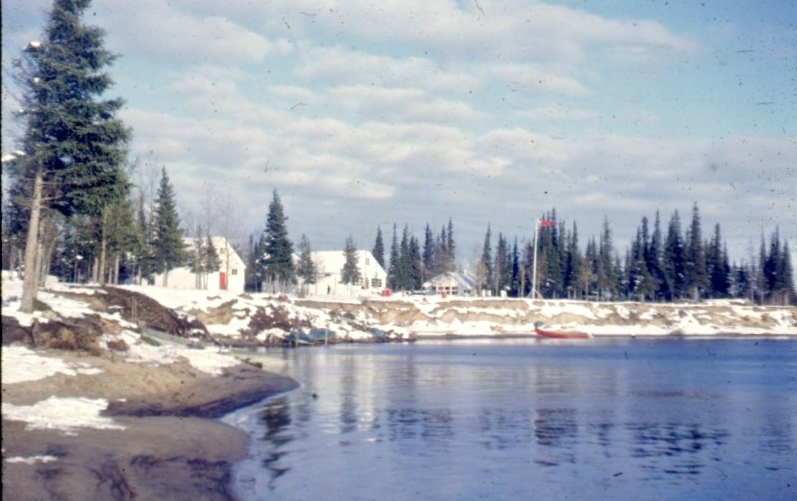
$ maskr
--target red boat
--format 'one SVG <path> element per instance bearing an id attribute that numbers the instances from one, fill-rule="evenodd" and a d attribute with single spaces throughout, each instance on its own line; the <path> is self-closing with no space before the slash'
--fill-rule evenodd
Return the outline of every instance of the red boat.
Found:
<path id="1" fill-rule="evenodd" d="M 552 338 L 563 339 L 587 339 L 591 338 L 591 335 L 587 333 L 575 331 L 576 332 L 563 332 L 548 330 L 542 328 L 543 324 L 542 322 L 536 322 L 535 325 L 535 333 L 540 336 Z"/>

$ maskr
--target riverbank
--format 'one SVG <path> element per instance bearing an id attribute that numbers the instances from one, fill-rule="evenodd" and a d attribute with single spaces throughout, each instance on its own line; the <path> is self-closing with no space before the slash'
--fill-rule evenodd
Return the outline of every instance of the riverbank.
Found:
<path id="1" fill-rule="evenodd" d="M 136 499 L 233 500 L 229 487 L 230 467 L 248 454 L 246 433 L 216 420 L 226 413 L 299 386 L 293 379 L 243 364 L 226 367 L 219 376 L 204 373 L 185 361 L 159 366 L 62 351 L 36 351 L 18 347 L 3 347 L 3 500 L 80 499 Z M 62 370 L 40 379 L 15 382 L 12 378 L 25 379 L 25 358 L 33 365 L 59 365 Z"/>

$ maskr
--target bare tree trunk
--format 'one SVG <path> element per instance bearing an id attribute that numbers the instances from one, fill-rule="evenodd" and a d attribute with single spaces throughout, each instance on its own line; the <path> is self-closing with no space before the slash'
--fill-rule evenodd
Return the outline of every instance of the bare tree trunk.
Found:
<path id="1" fill-rule="evenodd" d="M 50 274 L 52 259 L 54 253 L 58 242 L 58 236 L 59 230 L 52 217 L 48 217 L 42 221 L 40 229 L 41 240 L 40 245 L 41 253 L 40 251 L 39 267 L 36 274 L 39 278 L 40 287 L 45 285 L 46 281 L 46 277 Z"/>
<path id="2" fill-rule="evenodd" d="M 120 255 L 116 254 L 114 262 L 113 273 L 112 282 L 114 285 L 118 285 L 119 281 L 120 261 Z"/>
<path id="3" fill-rule="evenodd" d="M 20 307 L 20 311 L 26 313 L 32 313 L 34 304 L 38 293 L 37 258 L 39 248 L 38 244 L 42 197 L 43 173 L 41 166 L 38 165 L 34 179 L 34 186 L 31 213 L 26 241 L 25 258 L 25 271 L 23 283 L 23 293 Z"/>
<path id="4" fill-rule="evenodd" d="M 106 281 L 106 270 L 107 236 L 107 229 L 108 209 L 107 207 L 102 210 L 100 231 L 101 235 L 100 249 L 99 264 L 98 263 L 99 271 L 98 275 L 99 280 L 97 281 L 100 286 L 104 285 Z"/>

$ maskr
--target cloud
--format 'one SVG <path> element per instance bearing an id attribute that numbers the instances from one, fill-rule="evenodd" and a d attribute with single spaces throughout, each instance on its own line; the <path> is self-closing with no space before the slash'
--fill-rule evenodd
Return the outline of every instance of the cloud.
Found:
<path id="1" fill-rule="evenodd" d="M 254 63 L 263 61 L 269 55 L 290 53 L 293 49 L 291 43 L 284 39 L 271 40 L 262 34 L 243 26 L 244 19 L 233 19 L 230 15 L 202 14 L 189 10 L 190 2 L 163 2 L 159 0 L 141 0 L 136 2 L 116 1 L 96 7 L 102 11 L 104 24 L 113 26 L 114 30 L 108 32 L 110 45 L 134 49 L 137 57 L 145 57 L 160 60 L 169 60 L 182 65 L 188 62 L 200 63 L 209 61 Z"/>

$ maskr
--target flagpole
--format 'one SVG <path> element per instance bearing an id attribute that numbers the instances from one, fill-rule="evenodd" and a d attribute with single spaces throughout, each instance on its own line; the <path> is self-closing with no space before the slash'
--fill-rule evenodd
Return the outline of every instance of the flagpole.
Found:
<path id="1" fill-rule="evenodd" d="M 539 227 L 540 223 L 539 219 L 535 219 L 534 233 L 533 252 L 533 264 L 532 287 L 530 293 L 531 298 L 535 299 L 537 295 L 536 287 L 537 289 L 537 256 L 538 234 Z"/>

